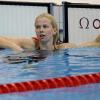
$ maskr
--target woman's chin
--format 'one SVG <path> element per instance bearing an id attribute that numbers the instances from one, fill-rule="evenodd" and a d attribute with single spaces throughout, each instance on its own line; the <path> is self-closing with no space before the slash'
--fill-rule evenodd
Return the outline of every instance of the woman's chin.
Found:
<path id="1" fill-rule="evenodd" d="M 44 38 L 41 38 L 40 41 L 43 42 L 41 41 L 45 42 L 48 40 Z"/>

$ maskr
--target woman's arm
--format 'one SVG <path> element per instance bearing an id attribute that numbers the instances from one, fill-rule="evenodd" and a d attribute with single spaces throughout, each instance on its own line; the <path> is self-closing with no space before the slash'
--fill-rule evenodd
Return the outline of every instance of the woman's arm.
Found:
<path id="1" fill-rule="evenodd" d="M 13 42 L 9 39 L 7 39 L 4 37 L 0 36 L 0 47 L 3 48 L 10 48 L 14 50 L 22 51 L 23 50 L 20 46 Z"/>
<path id="2" fill-rule="evenodd" d="M 31 38 L 22 38 L 8 37 L 0 36 L 0 47 L 5 48 L 10 48 L 17 51 L 23 51 L 23 49 L 27 49 L 31 50 L 35 49 L 35 40 Z"/>
<path id="3" fill-rule="evenodd" d="M 80 44 L 79 47 L 100 47 L 100 35 L 98 35 L 94 41 L 86 42 Z"/>
<path id="4" fill-rule="evenodd" d="M 79 44 L 78 48 L 79 47 L 100 47 L 100 43 L 98 42 L 92 41 L 94 42 L 87 42 Z"/>
<path id="5" fill-rule="evenodd" d="M 58 47 L 60 49 L 72 48 L 76 48 L 78 46 L 76 44 L 72 43 L 61 43 L 63 44 L 59 44 Z"/>
<path id="6" fill-rule="evenodd" d="M 35 40 L 31 38 L 18 38 L 13 41 L 16 42 L 16 44 L 23 48 L 23 49 L 27 49 L 32 50 L 36 49 L 35 44 Z"/>

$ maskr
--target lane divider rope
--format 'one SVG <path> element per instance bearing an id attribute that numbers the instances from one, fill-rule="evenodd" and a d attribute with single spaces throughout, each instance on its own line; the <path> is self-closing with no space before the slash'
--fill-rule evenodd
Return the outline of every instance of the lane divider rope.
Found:
<path id="1" fill-rule="evenodd" d="M 39 80 L 28 81 L 22 82 L 11 83 L 5 84 L 0 84 L 0 94 L 10 93 L 17 92 L 33 91 L 39 90 L 50 89 L 56 88 L 69 87 L 73 87 L 87 84 L 96 83 L 100 83 L 100 73 L 94 73 L 92 74 L 87 74 L 74 76 L 70 76 L 60 77 L 47 79 Z"/>

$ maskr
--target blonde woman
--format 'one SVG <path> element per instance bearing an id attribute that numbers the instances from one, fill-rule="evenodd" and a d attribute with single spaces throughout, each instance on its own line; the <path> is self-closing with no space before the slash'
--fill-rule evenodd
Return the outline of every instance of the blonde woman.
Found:
<path id="1" fill-rule="evenodd" d="M 26 38 L 15 38 L 5 37 L 1 36 L 0 39 L 0 47 L 6 48 L 10 48 L 17 51 L 23 51 L 24 49 L 35 50 L 33 49 L 48 50 L 61 49 L 65 48 L 69 48 L 76 47 L 76 45 L 71 43 L 65 43 L 59 44 L 59 32 L 57 24 L 55 18 L 51 15 L 47 13 L 43 13 L 36 17 L 35 24 L 35 28 L 36 36 L 38 37 Z"/>

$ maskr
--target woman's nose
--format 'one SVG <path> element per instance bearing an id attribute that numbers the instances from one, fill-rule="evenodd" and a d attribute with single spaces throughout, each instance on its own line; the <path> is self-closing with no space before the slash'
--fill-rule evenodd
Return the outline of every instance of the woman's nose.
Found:
<path id="1" fill-rule="evenodd" d="M 43 31 L 43 27 L 40 27 L 40 31 Z"/>

